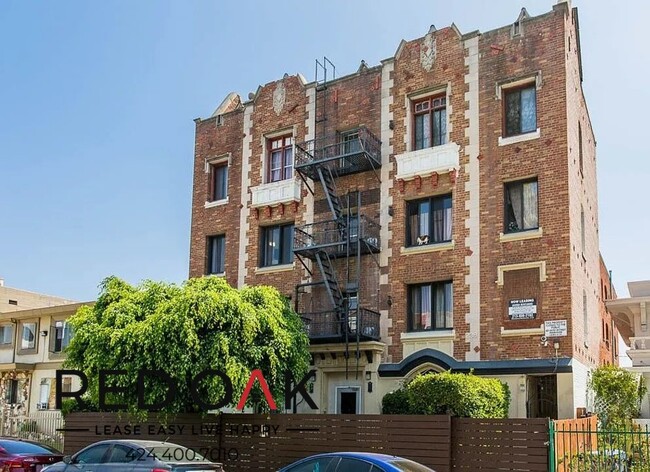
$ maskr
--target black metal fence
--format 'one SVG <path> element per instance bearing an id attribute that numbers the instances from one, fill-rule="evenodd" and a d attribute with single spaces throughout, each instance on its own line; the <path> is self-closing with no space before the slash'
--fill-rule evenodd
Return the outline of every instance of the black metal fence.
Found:
<path id="1" fill-rule="evenodd" d="M 603 429 L 598 427 L 594 417 L 594 421 L 552 422 L 551 427 L 551 434 L 554 438 L 551 462 L 551 472 L 650 472 L 650 431 L 647 425 L 643 426 L 629 424 L 623 427 Z"/>

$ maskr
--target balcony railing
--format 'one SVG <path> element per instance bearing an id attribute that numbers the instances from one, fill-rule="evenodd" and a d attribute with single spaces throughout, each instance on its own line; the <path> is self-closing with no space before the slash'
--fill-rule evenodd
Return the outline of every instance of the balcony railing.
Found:
<path id="1" fill-rule="evenodd" d="M 301 187 L 300 180 L 295 178 L 262 184 L 256 187 L 251 187 L 252 199 L 251 207 L 269 206 L 297 201 L 301 200 Z"/>
<path id="2" fill-rule="evenodd" d="M 650 351 L 650 337 L 630 337 L 630 350 L 637 351 L 643 351 L 647 350 Z"/>
<path id="3" fill-rule="evenodd" d="M 460 148 L 458 144 L 452 142 L 446 144 L 404 153 L 394 156 L 397 166 L 395 178 L 407 180 L 417 176 L 424 177 L 428 176 L 434 173 L 444 173 L 459 167 L 459 152 Z"/>
<path id="4" fill-rule="evenodd" d="M 366 308 L 358 308 L 360 309 L 350 311 L 347 317 L 339 314 L 335 311 L 327 311 L 301 314 L 310 340 L 325 340 L 335 342 L 339 342 L 344 340 L 347 332 L 348 339 L 351 341 L 356 340 L 358 334 L 360 340 L 366 341 L 380 339 L 380 313 Z"/>
<path id="5" fill-rule="evenodd" d="M 317 177 L 315 165 L 328 163 L 337 175 L 341 175 L 370 170 L 381 166 L 381 141 L 365 127 L 361 127 L 354 133 L 350 133 L 346 136 L 335 134 L 296 144 L 295 168 L 313 179 Z"/>
<path id="6" fill-rule="evenodd" d="M 330 220 L 297 227 L 294 231 L 294 252 L 307 252 L 311 250 L 327 248 L 333 248 L 335 253 L 346 253 L 348 237 L 352 248 L 356 248 L 355 244 L 359 241 L 365 242 L 362 246 L 362 252 L 377 252 L 380 248 L 380 225 L 368 217 L 363 215 L 350 218 L 350 225 L 346 226 L 346 217 L 342 218 L 340 222 L 336 220 Z"/>

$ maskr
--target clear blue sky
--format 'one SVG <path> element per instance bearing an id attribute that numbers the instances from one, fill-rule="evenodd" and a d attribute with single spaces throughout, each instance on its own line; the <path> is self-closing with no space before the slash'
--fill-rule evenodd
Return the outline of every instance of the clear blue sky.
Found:
<path id="1" fill-rule="evenodd" d="M 524 5 L 533 16 L 550 10 L 554 0 L 444 1 L 355 1 L 134 1 L 128 0 L 78 1 L 49 1 L 1 0 L 0 5 L 0 277 L 10 286 L 83 300 L 95 298 L 99 281 L 112 273 L 134 283 L 147 278 L 179 282 L 187 277 L 188 267 L 194 127 L 193 118 L 209 116 L 230 90 L 246 96 L 259 85 L 298 72 L 313 80 L 315 58 L 325 55 L 336 64 L 339 75 L 353 73 L 363 58 L 371 65 L 393 55 L 401 39 L 411 39 L 425 35 L 431 23 L 440 28 L 455 22 L 462 32 L 491 29 L 513 22 Z M 598 143 L 601 249 L 613 274 L 619 295 L 627 295 L 626 281 L 650 278 L 648 195 L 650 160 L 647 120 L 650 98 L 647 30 L 650 23 L 650 4 L 644 1 L 581 1 L 572 2 L 579 7 L 586 94 Z"/>

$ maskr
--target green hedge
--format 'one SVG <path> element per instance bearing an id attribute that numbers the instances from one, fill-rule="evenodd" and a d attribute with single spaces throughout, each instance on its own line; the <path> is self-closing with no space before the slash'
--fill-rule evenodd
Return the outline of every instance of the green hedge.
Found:
<path id="1" fill-rule="evenodd" d="M 459 417 L 482 418 L 507 418 L 510 401 L 510 392 L 508 386 L 497 379 L 480 377 L 470 374 L 460 374 L 445 372 L 443 373 L 421 375 L 413 380 L 407 385 L 398 390 L 385 395 L 382 401 L 382 413 L 387 414 L 448 414 Z"/>

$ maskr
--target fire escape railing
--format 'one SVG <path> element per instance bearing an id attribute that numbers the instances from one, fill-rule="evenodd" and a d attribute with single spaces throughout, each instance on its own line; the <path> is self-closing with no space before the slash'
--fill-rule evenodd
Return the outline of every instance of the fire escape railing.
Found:
<path id="1" fill-rule="evenodd" d="M 365 127 L 360 127 L 356 132 L 345 135 L 333 134 L 295 144 L 295 167 L 297 171 L 315 180 L 317 179 L 316 165 L 328 163 L 333 171 L 338 175 L 342 175 L 376 169 L 381 166 L 381 141 Z"/>
<path id="2" fill-rule="evenodd" d="M 342 316 L 336 311 L 321 311 L 301 314 L 308 336 L 312 339 L 342 337 L 347 333 L 351 338 L 357 336 L 357 333 L 362 340 L 378 340 L 380 337 L 380 313 L 360 306 L 357 310 L 349 310 L 346 316 Z"/>

